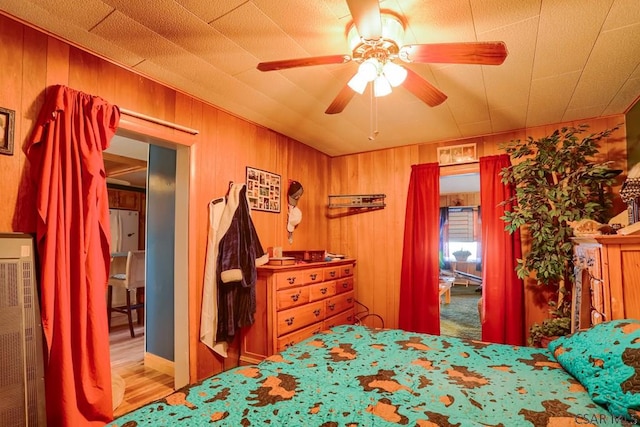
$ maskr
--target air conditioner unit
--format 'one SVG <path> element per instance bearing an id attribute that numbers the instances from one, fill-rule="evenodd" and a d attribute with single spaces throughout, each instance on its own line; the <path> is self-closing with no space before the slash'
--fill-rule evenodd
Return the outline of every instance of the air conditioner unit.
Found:
<path id="1" fill-rule="evenodd" d="M 34 240 L 30 235 L 18 233 L 0 233 L 0 426 L 46 426 L 44 379 L 44 371 L 43 338 L 38 295 Z"/>

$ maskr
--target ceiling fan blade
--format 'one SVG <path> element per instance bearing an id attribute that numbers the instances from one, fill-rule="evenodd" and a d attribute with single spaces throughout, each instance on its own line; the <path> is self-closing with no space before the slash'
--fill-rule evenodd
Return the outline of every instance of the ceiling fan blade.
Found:
<path id="1" fill-rule="evenodd" d="M 354 96 L 356 92 L 351 89 L 347 84 L 341 90 L 333 101 L 326 110 L 324 114 L 336 114 L 342 112 L 346 106 L 351 100 Z"/>
<path id="2" fill-rule="evenodd" d="M 409 69 L 407 69 L 407 76 L 403 84 L 403 86 L 417 97 L 428 105 L 432 107 L 439 105 L 447 99 L 446 95 L 416 73 Z"/>
<path id="3" fill-rule="evenodd" d="M 406 62 L 431 63 L 479 64 L 482 65 L 498 65 L 502 64 L 507 56 L 507 50 L 504 42 L 465 42 L 461 43 L 425 44 L 416 44 L 403 46 L 400 50 L 399 54 L 399 58 Z"/>
<path id="4" fill-rule="evenodd" d="M 327 56 L 323 56 L 303 58 L 282 60 L 267 62 L 262 62 L 257 65 L 257 69 L 261 71 L 271 71 L 292 68 L 309 66 L 333 64 L 340 64 L 350 62 L 352 58 L 348 55 L 329 55 Z"/>
<path id="5" fill-rule="evenodd" d="M 379 0 L 346 0 L 347 4 L 359 35 L 365 40 L 379 40 L 382 34 L 382 27 Z"/>

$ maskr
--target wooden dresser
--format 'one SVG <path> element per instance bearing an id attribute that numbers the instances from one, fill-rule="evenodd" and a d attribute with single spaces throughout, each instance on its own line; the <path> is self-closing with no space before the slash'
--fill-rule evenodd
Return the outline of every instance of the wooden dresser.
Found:
<path id="1" fill-rule="evenodd" d="M 574 312 L 575 328 L 579 329 L 608 320 L 627 318 L 640 318 L 640 235 L 604 235 L 587 238 L 574 238 L 574 251 L 576 270 L 576 288 L 574 294 Z"/>
<path id="2" fill-rule="evenodd" d="M 256 363 L 273 354 L 280 351 L 325 329 L 342 324 L 353 324 L 355 320 L 354 313 L 355 300 L 353 275 L 356 262 L 352 259 L 338 261 L 309 263 L 289 266 L 258 266 L 258 277 L 256 285 L 256 300 L 257 304 L 255 322 L 250 328 L 246 328 L 242 333 L 240 360 L 245 363 Z"/>

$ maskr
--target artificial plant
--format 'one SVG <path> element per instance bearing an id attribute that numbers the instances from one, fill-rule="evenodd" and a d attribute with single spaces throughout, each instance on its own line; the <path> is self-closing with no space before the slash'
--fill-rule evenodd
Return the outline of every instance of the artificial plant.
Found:
<path id="1" fill-rule="evenodd" d="M 559 319 L 545 323 L 553 326 L 553 333 L 560 334 L 570 332 L 568 319 L 570 315 L 570 292 L 573 281 L 573 255 L 571 222 L 590 219 L 603 223 L 608 220 L 612 203 L 611 192 L 606 190 L 614 181 L 617 174 L 610 167 L 610 162 L 598 160 L 599 143 L 613 133 L 618 127 L 581 137 L 589 126 L 583 125 L 576 127 L 563 127 L 546 136 L 536 139 L 529 137 L 525 140 L 514 140 L 502 147 L 511 158 L 513 165 L 502 170 L 502 183 L 513 184 L 516 193 L 508 202 L 514 207 L 502 217 L 506 224 L 505 228 L 510 234 L 522 228 L 529 241 L 528 251 L 517 262 L 516 271 L 519 278 L 524 279 L 533 275 L 538 284 L 553 287 L 555 299 L 549 302 L 552 319 Z M 541 333 L 544 325 L 533 325 L 536 332 Z M 557 328 L 562 324 L 566 328 Z"/>

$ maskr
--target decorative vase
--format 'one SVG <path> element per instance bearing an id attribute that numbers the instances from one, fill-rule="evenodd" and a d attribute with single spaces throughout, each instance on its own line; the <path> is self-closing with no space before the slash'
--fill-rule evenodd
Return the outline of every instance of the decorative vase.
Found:
<path id="1" fill-rule="evenodd" d="M 456 260 L 456 261 L 461 262 L 465 262 L 469 258 L 468 254 L 467 256 L 463 256 L 455 255 L 454 256 Z"/>

